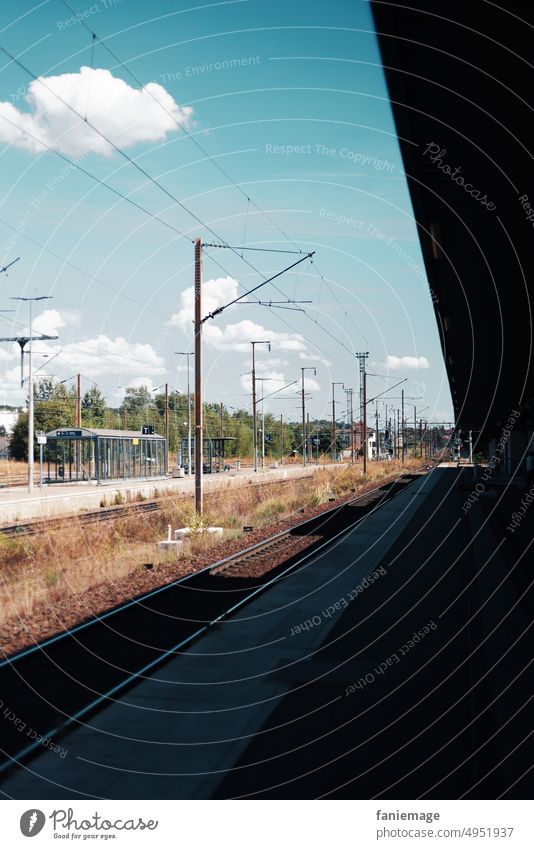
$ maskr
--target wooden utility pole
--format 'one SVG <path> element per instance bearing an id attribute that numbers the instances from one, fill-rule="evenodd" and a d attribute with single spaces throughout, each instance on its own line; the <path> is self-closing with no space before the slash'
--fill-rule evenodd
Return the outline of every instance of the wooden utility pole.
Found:
<path id="1" fill-rule="evenodd" d="M 422 424 L 422 420 L 420 417 L 419 424 L 419 454 L 420 458 L 423 458 L 423 437 Z"/>
<path id="2" fill-rule="evenodd" d="M 224 409 L 223 402 L 221 402 L 220 405 L 220 436 L 222 440 L 224 437 Z"/>
<path id="3" fill-rule="evenodd" d="M 335 405 L 334 388 L 336 384 L 332 383 L 332 421 L 331 444 L 332 444 L 331 455 L 332 462 L 335 463 L 336 459 L 336 426 Z"/>
<path id="4" fill-rule="evenodd" d="M 354 455 L 353 416 L 353 388 L 346 388 L 345 390 L 347 397 L 347 424 L 350 429 L 350 452 L 351 464 L 355 463 L 354 462 Z"/>
<path id="5" fill-rule="evenodd" d="M 252 349 L 252 401 L 253 423 L 253 460 L 254 472 L 257 472 L 258 449 L 257 442 L 257 413 L 256 390 L 255 348 L 255 344 L 267 345 L 270 353 L 271 349 L 271 345 L 270 341 L 264 340 L 259 340 L 257 341 L 251 341 Z"/>
<path id="6" fill-rule="evenodd" d="M 280 417 L 280 463 L 283 464 L 284 449 L 283 426 L 283 414 L 281 414 Z"/>
<path id="7" fill-rule="evenodd" d="M 402 462 L 404 465 L 405 459 L 405 419 L 404 396 L 404 388 L 401 391 L 401 405 L 402 409 L 401 420 L 401 431 L 402 453 Z"/>
<path id="8" fill-rule="evenodd" d="M 378 403 L 376 401 L 375 420 L 375 425 L 376 431 L 375 435 L 376 455 L 377 462 L 380 458 L 380 449 L 379 426 Z"/>
<path id="9" fill-rule="evenodd" d="M 202 239 L 196 238 L 194 244 L 194 335 L 195 371 L 195 392 L 194 399 L 195 421 L 195 507 L 197 514 L 201 515 L 203 511 L 203 493 L 202 489 L 203 479 L 203 429 L 202 374 Z"/>
<path id="10" fill-rule="evenodd" d="M 168 399 L 168 383 L 165 383 L 165 397 L 164 424 L 165 446 L 165 474 L 168 474 L 168 467 L 169 445 L 169 419 L 168 412 L 169 414 Z"/>
<path id="11" fill-rule="evenodd" d="M 302 427 L 303 449 L 303 465 L 305 466 L 307 461 L 306 452 L 306 429 L 305 406 L 305 394 L 304 373 L 305 369 L 301 367 L 301 397 Z"/>
<path id="12" fill-rule="evenodd" d="M 251 342 L 252 346 L 252 401 L 253 423 L 253 464 L 254 472 L 257 472 L 257 423 L 256 400 L 256 382 L 255 359 L 255 342 Z"/>
<path id="13" fill-rule="evenodd" d="M 354 409 L 353 398 L 353 391 L 354 390 L 350 389 L 350 417 L 351 439 L 351 464 L 354 465 L 354 417 L 353 413 Z"/>
<path id="14" fill-rule="evenodd" d="M 413 454 L 414 460 L 417 456 L 417 425 L 416 410 L 416 406 L 414 406 L 414 445 Z"/>
<path id="15" fill-rule="evenodd" d="M 337 433 L 336 424 L 335 397 L 335 386 L 338 385 L 342 386 L 344 390 L 344 384 L 341 382 L 332 382 L 332 426 L 331 443 L 332 441 L 331 450 L 331 458 L 333 463 L 335 463 L 337 458 L 336 445 L 336 437 Z"/>

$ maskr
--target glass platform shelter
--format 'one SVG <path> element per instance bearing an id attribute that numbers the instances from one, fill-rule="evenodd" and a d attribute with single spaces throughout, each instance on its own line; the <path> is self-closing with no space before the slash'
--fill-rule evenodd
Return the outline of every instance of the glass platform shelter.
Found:
<path id="1" fill-rule="evenodd" d="M 158 478 L 165 477 L 167 468 L 167 445 L 165 437 L 154 433 L 80 427 L 58 428 L 47 433 L 43 454 L 43 480 L 47 483 L 92 481 L 104 483 L 113 481 Z"/>

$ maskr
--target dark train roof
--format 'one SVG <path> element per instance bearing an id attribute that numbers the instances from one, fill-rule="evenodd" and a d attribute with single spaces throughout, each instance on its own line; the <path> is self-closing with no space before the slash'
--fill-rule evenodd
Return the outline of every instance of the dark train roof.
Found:
<path id="1" fill-rule="evenodd" d="M 512 410 L 525 403 L 532 405 L 534 390 L 531 365 L 534 256 L 534 66 L 532 60 L 534 7 L 512 0 L 504 10 L 485 2 L 410 0 L 404 5 L 372 1 L 372 8 L 404 164 L 434 306 L 458 425 L 490 433 L 506 422 Z"/>

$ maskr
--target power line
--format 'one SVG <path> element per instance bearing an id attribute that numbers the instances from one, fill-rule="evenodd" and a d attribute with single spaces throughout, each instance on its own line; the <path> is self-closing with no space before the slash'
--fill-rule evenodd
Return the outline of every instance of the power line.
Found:
<path id="1" fill-rule="evenodd" d="M 113 142 L 93 124 L 87 120 L 74 108 L 52 89 L 47 86 L 43 79 L 36 75 L 16 57 L 11 54 L 6 48 L 0 45 L 0 49 L 16 64 L 35 81 L 39 83 L 68 109 L 95 132 L 148 180 L 163 191 L 166 195 L 212 234 L 226 248 L 230 250 L 266 281 L 266 276 L 248 260 L 239 254 L 237 250 L 228 245 L 215 231 L 181 201 L 177 198 L 117 145 Z M 47 149 L 52 151 L 58 156 L 143 212 L 189 241 L 194 241 L 172 225 L 146 209 L 91 173 L 69 158 L 2 115 L 5 121 Z M 319 327 L 334 341 L 341 346 L 354 357 L 354 352 L 318 322 L 316 318 L 312 319 L 304 309 L 303 314 L 308 317 L 315 325 Z M 284 292 L 273 283 L 273 288 L 281 294 L 285 296 Z M 228 270 L 211 258 L 228 276 Z M 289 242 L 298 248 L 295 242 L 290 239 L 279 230 Z M 294 332 L 299 332 L 287 322 L 283 322 Z M 316 348 L 321 349 L 316 343 L 307 340 Z M 263 211 L 257 206 L 259 212 Z"/>
<path id="2" fill-rule="evenodd" d="M 321 282 L 325 284 L 343 311 L 345 319 L 348 319 L 356 330 L 362 337 L 369 346 L 370 343 L 344 306 L 331 286 L 329 280 L 319 270 L 316 263 L 312 260 L 312 266 L 313 264 L 321 281 Z"/>
<path id="3" fill-rule="evenodd" d="M 0 269 L 0 273 L 8 272 L 6 271 L 13 265 L 20 260 L 20 256 L 14 260 L 1 268 Z"/>
<path id="4" fill-rule="evenodd" d="M 71 159 L 56 149 L 6 117 L 2 114 L 0 117 L 6 122 L 22 133 L 35 141 L 46 149 L 52 152 L 57 156 L 104 187 L 149 216 L 188 241 L 192 241 L 190 237 L 186 235 L 171 224 L 145 208 L 115 188 L 81 166 L 76 161 Z M 5 49 L 0 46 L 1 51 Z"/>
<path id="5" fill-rule="evenodd" d="M 217 248 L 222 249 L 230 249 L 234 251 L 245 251 L 243 250 L 271 253 L 296 254 L 303 254 L 307 251 L 299 250 L 288 250 L 258 247 L 238 246 L 233 246 L 225 244 L 217 244 L 203 243 L 203 247 Z"/>
<path id="6" fill-rule="evenodd" d="M 162 318 L 166 318 L 166 316 L 144 303 L 137 300 L 128 294 L 105 282 L 90 272 L 86 271 L 77 265 L 39 242 L 26 234 L 21 232 L 15 227 L 0 217 L 0 223 L 17 233 L 23 238 L 30 242 L 60 261 L 88 278 L 118 295 L 147 310 Z M 6 267 L 8 268 L 14 263 L 11 263 Z"/>
<path id="7" fill-rule="evenodd" d="M 174 122 L 177 126 L 189 139 L 212 163 L 247 201 L 247 207 L 251 204 L 265 217 L 286 240 L 298 248 L 296 244 L 279 226 L 266 212 L 259 207 L 233 178 L 220 164 L 204 147 L 193 134 L 190 133 L 184 125 L 179 122 L 176 118 L 145 86 L 134 73 L 111 49 L 88 25 L 82 18 L 81 23 L 88 31 L 114 59 L 143 89 L 151 98 Z M 75 12 L 65 0 L 62 1 L 68 10 L 75 15 Z"/>
<path id="8" fill-rule="evenodd" d="M 93 41 L 97 39 L 101 45 L 112 57 L 131 77 L 142 89 L 187 137 L 247 201 L 247 217 L 250 204 L 273 225 L 283 238 L 295 247 L 299 253 L 303 252 L 296 243 L 265 211 L 261 209 L 249 195 L 205 148 L 192 133 L 190 133 L 185 125 L 176 119 L 175 115 L 168 109 L 147 89 L 145 85 L 129 67 L 126 63 L 117 56 L 107 43 L 103 42 L 83 18 L 81 23 L 90 34 Z M 325 278 L 317 268 L 317 270 L 321 278 L 326 284 L 344 313 L 344 317 L 349 319 L 359 334 L 361 334 L 366 343 L 370 344 L 368 340 L 341 303 Z M 238 247 L 230 249 L 235 251 L 242 250 L 261 250 L 263 249 Z M 66 0 L 61 1 L 72 14 L 76 14 L 72 8 Z M 226 245 L 206 245 L 206 247 L 231 247 Z M 305 309 L 301 311 L 311 319 Z M 274 289 L 280 290 L 275 285 Z M 276 252 L 273 248 L 271 252 Z"/>
<path id="9" fill-rule="evenodd" d="M 211 313 L 209 313 L 206 317 L 202 319 L 202 324 L 209 318 L 213 318 L 231 306 L 238 303 L 242 298 L 246 297 L 273 280 L 298 265 L 306 259 L 313 257 L 313 252 L 306 255 L 301 258 L 288 267 L 277 273 L 237 298 L 234 299 L 227 304 L 216 309 Z"/>

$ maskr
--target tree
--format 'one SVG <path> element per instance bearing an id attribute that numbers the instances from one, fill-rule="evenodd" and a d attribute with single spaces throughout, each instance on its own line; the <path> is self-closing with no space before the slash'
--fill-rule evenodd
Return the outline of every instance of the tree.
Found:
<path id="1" fill-rule="evenodd" d="M 103 426 L 106 412 L 106 406 L 104 398 L 100 390 L 97 386 L 92 386 L 84 395 L 81 402 L 82 412 L 82 420 L 90 426 Z"/>
<path id="2" fill-rule="evenodd" d="M 23 461 L 27 459 L 28 447 L 28 414 L 24 411 L 20 411 L 17 419 L 13 428 L 10 444 L 10 454 L 13 459 Z"/>
<path id="3" fill-rule="evenodd" d="M 68 427 L 74 425 L 74 416 L 76 396 L 75 390 L 68 391 L 63 384 L 56 384 L 53 380 L 46 378 L 34 384 L 34 432 L 47 432 L 60 427 Z M 10 447 L 11 455 L 16 459 L 23 460 L 27 459 L 28 445 L 28 411 L 21 411 L 14 426 Z M 34 445 L 34 456 L 38 455 L 37 446 Z"/>
<path id="4" fill-rule="evenodd" d="M 35 432 L 42 431 L 47 432 L 59 427 L 70 426 L 74 425 L 76 398 L 76 391 L 73 387 L 69 392 L 63 384 L 56 384 L 53 380 L 45 379 L 35 385 L 34 390 L 35 405 L 34 414 L 34 420 Z"/>
<path id="5" fill-rule="evenodd" d="M 63 384 L 58 385 L 54 378 L 42 378 L 34 383 L 34 398 L 35 402 L 48 401 L 59 393 L 67 394 Z"/>
<path id="6" fill-rule="evenodd" d="M 146 386 L 142 386 L 138 387 L 127 387 L 126 390 L 125 397 L 121 406 L 122 410 L 128 413 L 134 413 L 142 411 L 144 409 L 150 404 L 151 396 L 150 392 Z"/>
<path id="7" fill-rule="evenodd" d="M 152 397 L 150 391 L 146 386 L 134 387 L 131 386 L 126 388 L 125 396 L 120 409 L 123 425 L 131 429 L 139 429 L 141 425 L 150 423 L 157 424 L 152 419 L 148 420 L 148 409 L 152 402 Z"/>

